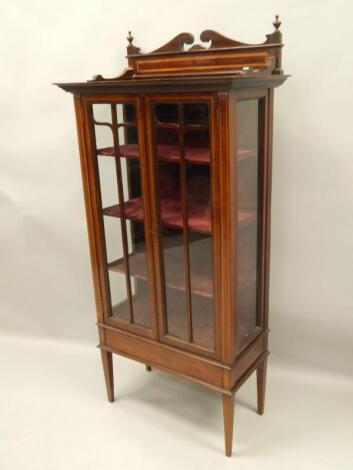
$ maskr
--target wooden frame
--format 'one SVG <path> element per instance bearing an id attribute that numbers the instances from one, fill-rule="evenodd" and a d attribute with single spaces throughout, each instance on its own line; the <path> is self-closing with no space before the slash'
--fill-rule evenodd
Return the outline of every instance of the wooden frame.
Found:
<path id="1" fill-rule="evenodd" d="M 280 22 L 276 16 L 274 32 L 261 45 L 250 45 L 231 40 L 213 31 L 204 31 L 201 35 L 201 42 L 210 42 L 210 46 L 194 45 L 185 51 L 185 44 L 193 44 L 194 38 L 188 33 L 183 33 L 152 53 L 144 54 L 135 46 L 130 32 L 128 38 L 128 68 L 119 78 L 105 79 L 101 76 L 84 83 L 63 83 L 60 87 L 74 94 L 74 98 L 97 315 L 100 348 L 109 402 L 114 400 L 112 353 L 116 353 L 146 364 L 149 371 L 153 367 L 194 381 L 221 393 L 223 398 L 226 455 L 231 456 L 235 392 L 253 372 L 257 370 L 257 389 L 258 413 L 262 415 L 264 408 L 267 358 L 268 354 L 268 318 L 273 102 L 274 88 L 286 80 L 281 68 L 282 37 L 279 30 Z M 206 285 L 212 285 L 212 293 L 204 293 L 213 303 L 213 324 L 208 320 L 206 326 L 213 329 L 213 347 L 206 346 L 195 340 L 190 260 L 190 221 L 189 172 L 194 164 L 185 140 L 187 126 L 205 130 L 208 143 L 194 149 L 199 150 L 198 165 L 208 161 L 206 169 L 197 170 L 210 185 L 210 235 L 197 235 L 196 240 L 211 236 L 213 274 Z M 237 249 L 240 238 L 241 171 L 238 104 L 241 100 L 258 100 L 256 166 L 257 170 L 256 223 L 256 327 L 240 340 L 239 332 L 242 310 L 239 304 L 241 282 L 238 272 L 241 254 Z M 158 180 L 159 176 L 160 149 L 155 128 L 174 129 L 178 140 L 177 152 L 168 157 L 177 167 L 164 163 L 163 168 L 178 168 L 178 182 L 180 194 L 180 221 L 171 225 L 168 234 L 180 229 L 185 270 L 183 285 L 178 287 L 186 298 L 186 337 L 176 336 L 169 333 L 165 291 L 167 284 L 163 268 L 162 239 L 163 212 Z M 102 202 L 98 161 L 99 154 L 114 157 L 119 203 L 114 209 L 102 207 Z M 144 230 L 143 245 L 147 265 L 143 275 L 130 270 L 131 256 L 128 243 L 127 220 L 137 220 L 141 211 Z M 113 317 L 108 270 L 113 267 L 126 276 L 128 320 L 124 321 Z M 120 218 L 123 256 L 117 263 L 108 263 L 103 218 L 112 214 Z M 125 199 L 121 160 L 127 157 L 137 159 L 139 166 L 139 180 L 129 178 L 129 195 L 134 181 L 138 181 L 141 194 L 135 201 Z M 135 322 L 131 277 L 136 276 L 145 282 L 147 299 L 142 310 L 151 319 L 147 326 Z M 196 103 L 205 105 L 208 113 L 207 122 L 199 125 L 185 124 L 185 110 Z M 154 113 L 155 102 L 177 109 L 176 124 L 157 122 Z M 113 136 L 113 148 L 97 149 L 95 127 L 100 125 L 109 126 Z M 93 115 L 93 105 L 110 104 L 111 122 L 97 122 Z M 123 145 L 119 141 L 118 127 L 123 127 L 126 142 L 129 128 L 135 128 L 136 143 Z M 134 121 L 127 121 L 126 105 L 135 107 Z M 123 106 L 123 124 L 118 122 L 117 104 Z M 133 202 L 135 215 L 127 204 Z"/>

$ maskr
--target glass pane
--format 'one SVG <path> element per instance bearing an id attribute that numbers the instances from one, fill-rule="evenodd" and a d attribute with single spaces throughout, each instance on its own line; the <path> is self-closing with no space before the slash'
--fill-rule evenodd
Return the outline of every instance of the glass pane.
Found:
<path id="1" fill-rule="evenodd" d="M 238 342 L 252 333 L 258 324 L 257 289 L 258 243 L 258 163 L 259 102 L 257 99 L 240 101 L 237 104 L 237 124 L 238 157 L 237 172 L 238 204 L 238 235 L 237 258 L 238 273 L 237 332 Z"/>
<path id="2" fill-rule="evenodd" d="M 208 105 L 205 103 L 193 103 L 189 104 L 185 103 L 184 106 L 184 124 L 202 124 L 207 125 L 209 120 L 208 111 Z"/>
<path id="3" fill-rule="evenodd" d="M 159 103 L 154 106 L 154 114 L 155 120 L 160 122 L 163 123 L 177 123 L 178 121 L 178 109 L 176 104 L 174 103 Z"/>
<path id="4" fill-rule="evenodd" d="M 107 122 L 111 123 L 111 105 L 106 103 L 98 103 L 93 105 L 93 117 L 96 122 Z"/>
<path id="5" fill-rule="evenodd" d="M 128 123 L 136 123 L 136 108 L 134 104 L 125 104 L 120 106 L 122 106 L 122 108 L 123 122 Z"/>
<path id="6" fill-rule="evenodd" d="M 134 103 L 122 104 L 93 104 L 94 126 L 103 213 L 111 308 L 109 314 L 114 318 L 121 321 L 145 327 L 151 329 L 151 320 L 149 308 L 149 298 L 143 202 L 140 161 L 141 152 L 139 146 L 136 122 L 136 107 Z"/>
<path id="7" fill-rule="evenodd" d="M 164 274 L 164 293 L 167 334 L 210 349 L 214 349 L 213 284 L 213 267 L 210 174 L 210 150 L 208 126 L 208 103 L 173 102 L 175 103 L 156 103 L 154 109 L 153 123 L 155 127 L 155 158 L 158 175 L 158 201 L 160 210 L 161 236 L 161 249 Z M 198 128 L 189 128 L 188 124 L 203 124 Z M 162 122 L 176 125 L 167 128 Z M 161 109 L 165 114 L 161 116 Z"/>

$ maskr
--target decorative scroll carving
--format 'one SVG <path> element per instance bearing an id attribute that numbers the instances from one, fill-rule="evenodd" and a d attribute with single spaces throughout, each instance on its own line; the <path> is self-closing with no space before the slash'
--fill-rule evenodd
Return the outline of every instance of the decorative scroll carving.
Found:
<path id="1" fill-rule="evenodd" d="M 101 75 L 95 75 L 92 79 L 87 81 L 107 81 L 124 80 L 128 80 L 132 78 L 134 74 L 134 69 L 130 67 L 126 67 L 120 75 L 116 77 L 110 78 L 105 78 Z"/>
<path id="2" fill-rule="evenodd" d="M 210 44 L 208 48 L 200 44 L 194 44 L 194 37 L 192 34 L 185 32 L 181 33 L 159 48 L 149 53 L 140 55 L 146 55 L 158 53 L 187 52 L 208 49 L 230 48 L 251 46 L 252 47 L 270 44 L 282 44 L 282 34 L 279 30 L 281 23 L 277 14 L 273 23 L 275 30 L 273 33 L 266 35 L 266 42 L 259 44 L 250 44 L 231 39 L 213 30 L 204 30 L 200 36 L 200 40 L 205 43 L 210 42 Z M 133 55 L 140 54 L 140 48 L 133 45 L 133 37 L 130 31 L 127 39 L 129 43 L 127 47 L 128 56 Z M 189 49 L 185 49 L 185 44 L 193 44 Z"/>
<path id="3" fill-rule="evenodd" d="M 194 45 L 188 49 L 188 51 L 203 50 L 204 50 L 207 48 L 199 44 L 196 44 Z"/>
<path id="4" fill-rule="evenodd" d="M 202 42 L 207 42 L 211 41 L 209 48 L 210 49 L 230 47 L 236 47 L 238 46 L 249 45 L 244 43 L 234 40 L 228 38 L 215 31 L 211 30 L 206 30 L 201 33 L 200 38 Z"/>
<path id="5" fill-rule="evenodd" d="M 270 34 L 266 35 L 266 41 L 260 44 L 250 44 L 231 39 L 213 30 L 204 30 L 200 36 L 201 43 L 210 43 L 208 47 L 201 44 L 194 44 L 194 36 L 186 32 L 181 33 L 159 48 L 149 53 L 144 54 L 133 43 L 134 38 L 129 30 L 127 38 L 128 43 L 127 50 L 128 67 L 120 76 L 106 79 L 98 74 L 92 81 L 102 81 L 127 80 L 149 76 L 167 75 L 188 73 L 193 74 L 198 73 L 200 74 L 214 72 L 218 74 L 234 72 L 240 70 L 244 73 L 263 72 L 282 75 L 281 60 L 282 34 L 280 30 L 281 22 L 277 14 L 273 23 L 275 30 Z M 190 45 L 189 50 L 184 47 Z"/>
<path id="6" fill-rule="evenodd" d="M 162 52 L 176 52 L 185 51 L 184 45 L 187 44 L 193 44 L 194 40 L 194 36 L 193 35 L 189 33 L 184 32 L 182 33 L 181 33 L 175 37 L 170 41 L 161 47 L 153 51 L 153 53 Z"/>

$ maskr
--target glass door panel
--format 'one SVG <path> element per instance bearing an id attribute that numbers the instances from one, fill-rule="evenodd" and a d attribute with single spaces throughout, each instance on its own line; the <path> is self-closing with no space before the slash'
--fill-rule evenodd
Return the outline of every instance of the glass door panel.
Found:
<path id="1" fill-rule="evenodd" d="M 238 343 L 243 342 L 255 331 L 256 327 L 260 326 L 259 317 L 258 286 L 260 281 L 258 277 L 259 243 L 260 232 L 259 227 L 260 220 L 259 213 L 259 175 L 259 103 L 259 99 L 248 99 L 237 102 L 237 140 L 238 144 L 237 159 L 237 193 L 238 207 L 237 254 L 236 258 L 237 264 L 237 339 Z"/>
<path id="2" fill-rule="evenodd" d="M 163 318 L 166 337 L 171 341 L 176 340 L 210 350 L 214 350 L 214 310 L 212 220 L 211 168 L 210 134 L 210 101 L 154 100 L 150 109 L 153 138 L 153 158 L 156 177 L 156 201 L 158 208 L 161 268 L 162 274 Z"/>
<path id="3" fill-rule="evenodd" d="M 109 306 L 107 314 L 114 320 L 130 325 L 151 329 L 151 323 L 149 279 L 146 246 L 145 205 L 142 173 L 145 163 L 145 157 L 144 150 L 139 142 L 138 115 L 138 105 L 137 101 L 116 103 L 93 103 L 91 110 L 92 127 L 94 132 L 95 152 L 97 164 L 101 198 L 101 209 L 103 217 L 104 231 L 104 242 L 106 250 L 106 265 L 108 272 L 108 286 Z"/>

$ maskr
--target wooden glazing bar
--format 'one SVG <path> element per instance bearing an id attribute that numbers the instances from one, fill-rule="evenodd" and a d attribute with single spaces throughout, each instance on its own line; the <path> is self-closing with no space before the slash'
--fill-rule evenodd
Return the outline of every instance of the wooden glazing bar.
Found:
<path id="1" fill-rule="evenodd" d="M 137 126 L 136 122 L 130 122 L 128 123 L 117 123 L 116 126 L 118 128 L 136 128 Z M 93 118 L 93 123 L 98 126 L 105 126 L 111 128 L 113 131 L 113 126 L 111 123 L 107 122 L 103 122 L 97 121 L 94 119 Z"/>
<path id="2" fill-rule="evenodd" d="M 112 128 L 112 124 L 108 122 L 103 122 L 97 121 L 93 118 L 92 117 L 93 123 L 94 125 L 101 126 L 105 126 L 110 128 L 111 130 Z"/>
<path id="3" fill-rule="evenodd" d="M 179 124 L 175 123 L 159 122 L 161 121 L 156 120 L 156 124 L 155 124 L 157 128 L 172 129 L 178 130 L 179 128 Z M 208 129 L 208 124 L 184 124 L 184 130 L 203 130 Z"/>
<path id="4" fill-rule="evenodd" d="M 125 269 L 126 284 L 128 297 L 129 309 L 129 322 L 134 323 L 133 311 L 132 294 L 130 273 L 129 264 L 128 242 L 127 237 L 126 219 L 125 214 L 123 184 L 122 180 L 120 152 L 117 122 L 117 117 L 116 104 L 111 104 L 111 108 L 113 132 L 113 138 L 115 157 L 115 161 L 117 184 L 119 203 L 120 208 L 121 230 L 123 249 Z"/>
<path id="5" fill-rule="evenodd" d="M 203 130 L 208 129 L 209 125 L 207 124 L 184 124 L 184 130 L 188 131 L 189 130 Z"/>
<path id="6" fill-rule="evenodd" d="M 126 129 L 131 128 L 137 128 L 137 124 L 134 122 L 131 122 L 127 123 L 121 123 L 117 124 L 117 128 L 122 128 Z"/>
<path id="7" fill-rule="evenodd" d="M 179 128 L 178 132 L 180 155 L 180 188 L 182 211 L 183 229 L 184 259 L 186 304 L 187 337 L 189 342 L 193 342 L 192 317 L 191 285 L 190 276 L 190 262 L 188 224 L 187 190 L 186 185 L 186 169 L 185 158 L 184 135 L 184 128 L 183 107 L 182 103 L 178 103 L 178 112 Z"/>
<path id="8" fill-rule="evenodd" d="M 156 129 L 157 121 L 153 104 L 150 101 L 149 106 L 149 112 L 152 117 L 152 124 L 150 129 L 151 139 L 150 144 L 153 157 L 152 156 L 153 165 L 151 174 L 152 186 L 152 190 L 154 190 L 155 216 L 155 224 L 157 228 L 157 232 L 153 236 L 158 240 L 157 247 L 158 252 L 156 265 L 158 264 L 156 272 L 161 287 L 159 299 L 159 306 L 162 314 L 159 320 L 160 336 L 165 337 L 168 333 L 169 328 L 167 310 L 166 285 L 164 251 L 163 246 L 164 242 L 163 238 L 162 221 L 160 198 L 160 171 L 159 162 L 157 156 L 157 134 Z"/>
<path id="9" fill-rule="evenodd" d="M 156 128 L 167 129 L 173 129 L 178 130 L 179 128 L 179 124 L 175 123 L 173 123 L 161 122 L 156 119 L 155 122 L 155 126 Z"/>
<path id="10" fill-rule="evenodd" d="M 117 124 L 117 127 L 120 128 L 133 128 L 137 127 L 137 123 L 133 121 L 134 122 L 126 122 Z"/>

